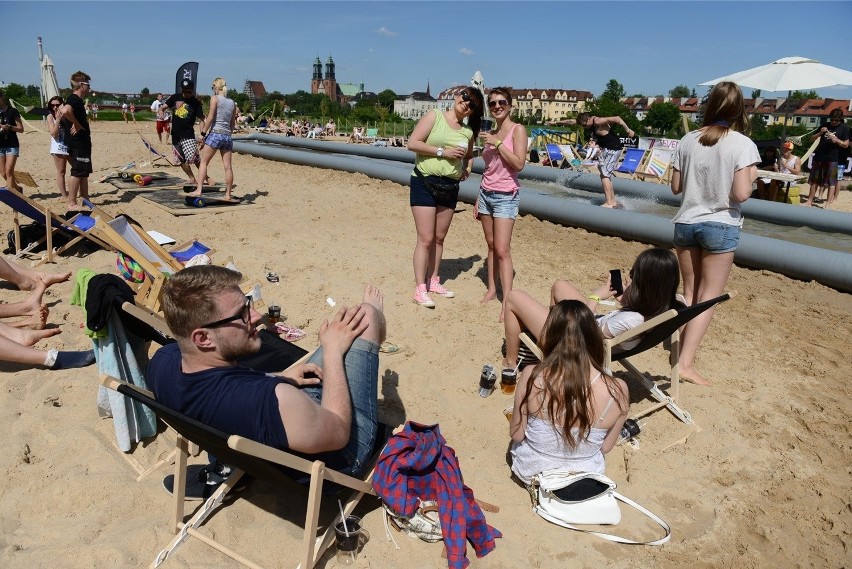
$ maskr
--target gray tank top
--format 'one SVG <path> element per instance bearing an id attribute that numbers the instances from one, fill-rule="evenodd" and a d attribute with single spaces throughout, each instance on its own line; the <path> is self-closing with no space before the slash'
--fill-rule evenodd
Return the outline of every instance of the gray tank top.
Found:
<path id="1" fill-rule="evenodd" d="M 219 95 L 217 98 L 217 107 L 215 120 L 212 128 L 212 132 L 222 134 L 231 134 L 232 132 L 230 127 L 232 118 L 235 110 L 235 102 L 229 98 Z"/>

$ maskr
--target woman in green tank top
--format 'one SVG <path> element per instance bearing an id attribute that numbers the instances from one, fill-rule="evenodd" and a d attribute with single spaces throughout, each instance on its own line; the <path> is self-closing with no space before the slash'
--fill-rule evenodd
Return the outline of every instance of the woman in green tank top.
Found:
<path id="1" fill-rule="evenodd" d="M 410 181 L 410 204 L 415 223 L 417 238 L 413 259 L 416 286 L 414 300 L 418 305 L 434 308 L 435 304 L 428 292 L 433 292 L 446 298 L 452 298 L 454 293 L 446 289 L 440 282 L 439 271 L 443 250 L 443 244 L 453 218 L 457 199 L 457 191 L 447 194 L 430 191 L 429 186 L 449 186 L 468 177 L 472 169 L 473 143 L 479 131 L 484 107 L 483 94 L 477 89 L 469 87 L 458 92 L 451 108 L 443 112 L 437 109 L 429 112 L 419 120 L 409 139 L 408 149 L 416 153 L 415 168 Z"/>

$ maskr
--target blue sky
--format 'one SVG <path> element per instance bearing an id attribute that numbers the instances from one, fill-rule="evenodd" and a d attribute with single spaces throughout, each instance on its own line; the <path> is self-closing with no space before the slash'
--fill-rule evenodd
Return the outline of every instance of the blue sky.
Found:
<path id="1" fill-rule="evenodd" d="M 245 79 L 261 80 L 269 91 L 309 90 L 313 59 L 334 57 L 338 82 L 364 83 L 367 90 L 378 92 L 388 87 L 401 95 L 424 89 L 429 80 L 433 95 L 450 86 L 468 83 L 475 70 L 481 70 L 487 86 L 546 87 L 586 90 L 599 95 L 612 77 L 623 84 L 628 94 L 663 95 L 679 83 L 694 88 L 700 82 L 793 55 L 807 56 L 838 67 L 850 68 L 850 36 L 844 28 L 831 26 L 833 21 L 850 21 L 851 2 L 520 2 L 415 2 L 237 2 L 148 2 L 0 2 L 2 20 L 0 81 L 39 85 L 36 37 L 41 36 L 63 87 L 71 73 L 81 68 L 93 77 L 93 89 L 117 92 L 172 91 L 176 68 L 186 61 L 200 61 L 199 92 L 216 76 L 225 77 L 231 87 L 241 89 Z M 852 87 L 819 89 L 823 97 L 852 98 Z"/>

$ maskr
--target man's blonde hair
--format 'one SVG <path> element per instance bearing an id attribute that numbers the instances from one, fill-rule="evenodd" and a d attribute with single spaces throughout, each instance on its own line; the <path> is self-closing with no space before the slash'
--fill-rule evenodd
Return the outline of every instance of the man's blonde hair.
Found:
<path id="1" fill-rule="evenodd" d="M 91 77 L 83 71 L 78 71 L 71 75 L 70 80 L 70 84 L 73 91 L 79 88 L 81 83 L 88 83 L 91 81 Z"/>

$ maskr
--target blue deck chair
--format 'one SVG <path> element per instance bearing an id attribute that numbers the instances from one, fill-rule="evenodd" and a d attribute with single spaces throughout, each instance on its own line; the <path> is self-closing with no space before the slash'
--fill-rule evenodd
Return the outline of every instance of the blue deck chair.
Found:
<path id="1" fill-rule="evenodd" d="M 171 166 L 179 166 L 179 164 L 175 163 L 168 157 L 159 151 L 140 134 L 140 136 L 144 145 L 150 152 L 156 156 L 151 163 L 154 164 L 160 160 L 164 160 L 166 162 Z"/>
<path id="2" fill-rule="evenodd" d="M 622 173 L 634 176 L 641 163 L 645 156 L 646 152 L 645 150 L 636 148 L 628 148 L 624 150 L 624 157 L 622 163 L 616 170 L 616 172 Z"/>
<path id="3" fill-rule="evenodd" d="M 107 244 L 95 236 L 92 231 L 96 221 L 85 215 L 79 213 L 68 219 L 51 211 L 49 207 L 44 206 L 9 188 L 0 188 L 0 201 L 10 207 L 15 213 L 13 222 L 16 245 L 15 257 L 27 254 L 42 243 L 46 243 L 46 250 L 43 256 L 33 263 L 33 267 L 46 262 L 53 262 L 55 255 L 61 255 L 76 245 L 84 238 L 88 239 L 102 248 L 111 249 Z M 47 229 L 44 237 L 31 244 L 24 251 L 20 247 L 20 223 L 19 214 L 44 225 Z M 74 234 L 72 238 L 63 245 L 53 249 L 53 237 L 56 232 L 61 232 Z"/>
<path id="4" fill-rule="evenodd" d="M 551 168 L 552 167 L 561 167 L 563 161 L 567 159 L 562 152 L 557 144 L 547 143 L 546 148 Z"/>
<path id="5" fill-rule="evenodd" d="M 184 264 L 197 255 L 202 254 L 212 254 L 213 249 L 196 240 L 194 240 L 186 244 L 176 247 L 176 249 L 169 252 L 174 258 Z"/>

